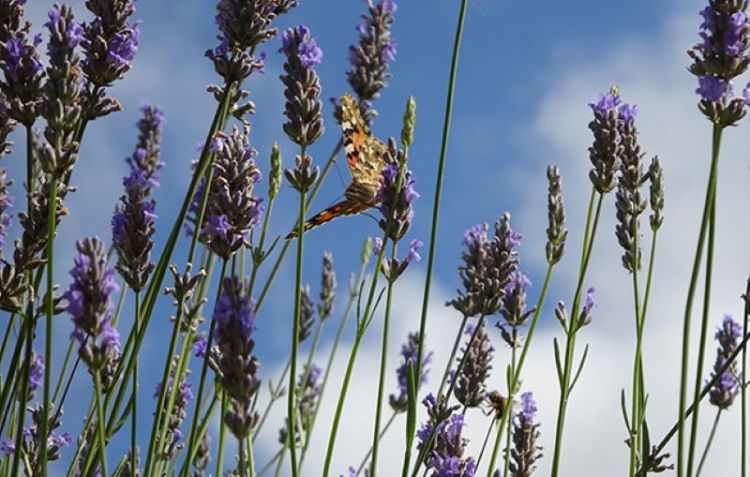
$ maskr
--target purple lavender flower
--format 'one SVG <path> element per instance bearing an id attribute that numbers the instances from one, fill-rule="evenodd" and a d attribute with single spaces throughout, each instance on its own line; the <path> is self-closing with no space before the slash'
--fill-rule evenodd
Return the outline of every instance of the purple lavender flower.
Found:
<path id="1" fill-rule="evenodd" d="M 319 78 L 313 66 L 321 62 L 323 54 L 306 26 L 301 25 L 295 28 L 287 29 L 282 35 L 282 45 L 281 50 L 287 58 L 284 67 L 285 74 L 280 77 L 285 87 L 284 93 L 286 100 L 284 113 L 288 120 L 282 127 L 291 140 L 303 147 L 308 146 L 318 140 L 324 131 L 320 97 L 321 88 Z"/>
<path id="2" fill-rule="evenodd" d="M 143 172 L 148 180 L 147 195 L 154 188 L 159 186 L 159 174 L 164 164 L 160 159 L 160 146 L 162 129 L 166 121 L 165 116 L 161 109 L 157 106 L 145 102 L 141 108 L 141 117 L 138 122 L 137 126 L 139 133 L 138 139 L 134 153 L 129 157 L 126 160 L 132 171 L 139 170 Z"/>
<path id="3" fill-rule="evenodd" d="M 294 438 L 296 443 L 301 442 L 303 433 L 307 439 L 314 413 L 317 406 L 321 391 L 321 378 L 323 373 L 322 369 L 313 364 L 309 366 L 306 365 L 304 370 L 300 373 L 297 383 L 298 409 L 297 415 L 301 426 L 295 426 L 296 430 Z M 281 444 L 288 443 L 288 420 L 286 420 L 284 425 L 279 432 L 279 441 Z"/>
<path id="4" fill-rule="evenodd" d="M 123 183 L 125 187 L 126 194 L 121 197 L 112 219 L 112 237 L 113 245 L 118 255 L 117 270 L 131 288 L 135 291 L 141 291 L 146 284 L 151 271 L 155 266 L 150 259 L 150 253 L 153 247 L 153 236 L 155 232 L 155 201 L 147 198 L 149 187 L 149 182 L 145 172 L 141 170 L 134 169 L 129 176 L 124 179 Z"/>
<path id="5" fill-rule="evenodd" d="M 726 409 L 730 407 L 740 390 L 742 379 L 742 375 L 738 368 L 738 363 L 734 360 L 729 366 L 719 377 L 712 387 L 709 393 L 710 403 L 721 409 Z M 742 329 L 739 323 L 735 322 L 731 316 L 725 315 L 721 327 L 718 328 L 714 338 L 718 341 L 717 357 L 714 364 L 714 369 L 711 376 L 714 377 L 720 372 L 736 349 L 742 336 Z"/>
<path id="6" fill-rule="evenodd" d="M 371 107 L 371 102 L 380 96 L 380 91 L 388 85 L 386 80 L 392 76 L 388 70 L 390 62 L 395 60 L 397 49 L 396 43 L 391 36 L 391 30 L 397 6 L 395 0 L 366 0 L 367 11 L 362 17 L 364 23 L 358 26 L 359 39 L 358 44 L 349 46 L 349 61 L 351 66 L 347 73 L 347 78 L 350 85 L 359 98 L 364 119 L 368 122 L 378 113 Z"/>
<path id="7" fill-rule="evenodd" d="M 224 421 L 232 433 L 239 439 L 246 437 L 258 421 L 258 414 L 251 409 L 252 399 L 260 386 L 260 381 L 256 376 L 260 363 L 252 353 L 255 344 L 252 335 L 255 328 L 255 301 L 245 295 L 246 291 L 237 277 L 228 277 L 223 280 L 222 293 L 215 306 L 212 320 L 215 320 L 215 339 L 218 349 L 216 361 L 221 383 L 231 402 L 231 407 L 224 416 Z"/>
<path id="8" fill-rule="evenodd" d="M 699 86 L 696 90 L 696 93 L 700 95 L 705 100 L 713 102 L 719 102 L 732 95 L 733 87 L 732 83 L 720 78 L 712 76 L 701 76 L 699 79 Z"/>
<path id="9" fill-rule="evenodd" d="M 520 412 L 515 413 L 512 423 L 512 435 L 513 445 L 510 451 L 511 461 L 509 465 L 510 475 L 513 477 L 530 477 L 536 468 L 535 462 L 542 457 L 541 450 L 543 449 L 535 443 L 540 435 L 539 428 L 540 424 L 535 422 L 537 411 L 537 407 L 531 392 L 526 392 L 521 395 L 522 408 Z"/>
<path id="10" fill-rule="evenodd" d="M 467 326 L 465 333 L 471 337 L 461 352 L 466 356 L 458 361 L 463 360 L 463 365 L 452 378 L 456 382 L 455 393 L 457 400 L 466 407 L 478 407 L 483 403 L 487 394 L 486 383 L 490 373 L 494 350 L 485 327 L 485 320 L 480 320 L 477 327 Z"/>
<path id="11" fill-rule="evenodd" d="M 194 399 L 194 395 L 191 383 L 186 380 L 187 376 L 183 376 L 179 381 L 171 414 L 168 418 L 168 424 L 166 438 L 164 439 L 159 452 L 161 458 L 167 460 L 172 459 L 180 449 L 179 443 L 183 434 L 180 427 L 187 415 L 189 405 Z M 166 392 L 165 396 L 170 396 L 174 389 L 174 371 L 167 381 Z M 158 399 L 162 391 L 162 383 L 158 382 L 155 387 L 153 398 Z"/>
<path id="12" fill-rule="evenodd" d="M 595 287 L 589 287 L 586 292 L 586 293 L 580 315 L 577 323 L 579 328 L 585 326 L 591 322 L 593 309 L 599 305 L 594 295 L 595 291 Z"/>
<path id="13" fill-rule="evenodd" d="M 474 477 L 476 469 L 476 462 L 472 457 L 464 458 L 465 449 L 469 440 L 461 436 L 465 423 L 463 414 L 451 414 L 449 418 L 439 424 L 435 436 L 433 449 L 427 461 L 427 469 L 431 472 L 429 477 Z"/>
<path id="14" fill-rule="evenodd" d="M 13 197 L 10 195 L 9 188 L 14 182 L 6 177 L 8 172 L 6 168 L 0 168 L 0 252 L 1 252 L 10 227 L 12 222 L 12 215 L 8 214 L 6 210 L 13 206 L 14 201 Z"/>
<path id="15" fill-rule="evenodd" d="M 497 325 L 501 330 L 502 337 L 507 344 L 512 347 L 520 347 L 522 338 L 518 337 L 518 327 L 523 325 L 534 312 L 536 307 L 526 310 L 526 289 L 531 286 L 531 281 L 529 277 L 526 273 L 516 271 L 505 287 L 503 299 L 503 305 L 500 312 L 503 317 L 505 324 L 499 323 Z"/>
<path id="16" fill-rule="evenodd" d="M 249 142 L 249 128 L 241 130 L 234 128 L 231 134 L 225 138 L 216 153 L 214 164 L 214 174 L 209 192 L 205 221 L 202 228 L 208 247 L 216 254 L 224 259 L 228 259 L 245 243 L 251 229 L 261 222 L 263 210 L 261 206 L 261 200 L 253 195 L 253 187 L 262 177 L 254 159 L 257 153 Z"/>
<path id="17" fill-rule="evenodd" d="M 488 236 L 487 224 L 473 226 L 464 233 L 463 243 L 466 249 L 461 254 L 462 263 L 459 267 L 459 275 L 462 280 L 463 290 L 458 290 L 458 296 L 447 303 L 468 317 L 481 315 L 488 316 L 499 312 L 502 307 L 506 287 L 518 266 L 518 253 L 515 249 L 520 245 L 521 235 L 510 227 L 510 215 L 505 212 L 495 224 L 494 236 Z"/>
<path id="18" fill-rule="evenodd" d="M 408 366 L 416 367 L 419 339 L 419 332 L 413 332 L 408 334 L 407 341 L 401 346 L 401 353 L 402 361 L 396 372 L 398 383 L 398 394 L 391 394 L 389 398 L 390 405 L 395 412 L 405 412 L 408 404 Z M 432 362 L 433 356 L 433 352 L 430 351 L 424 355 L 422 362 L 422 368 L 419 374 L 419 382 L 417 383 L 417 388 L 427 384 L 429 371 L 429 366 Z"/>
<path id="19" fill-rule="evenodd" d="M 0 443 L 0 454 L 1 454 L 6 457 L 11 456 L 15 451 L 15 446 L 13 442 L 8 439 L 3 439 Z"/>
<path id="20" fill-rule="evenodd" d="M 32 359 L 29 371 L 29 390 L 32 392 L 39 388 L 43 383 L 45 364 L 44 355 L 39 354 L 32 350 Z"/>
<path id="21" fill-rule="evenodd" d="M 326 251 L 323 254 L 323 263 L 321 277 L 321 283 L 319 297 L 319 301 L 317 309 L 320 320 L 322 321 L 328 318 L 333 312 L 334 303 L 336 294 L 337 281 L 333 263 L 333 253 Z"/>
<path id="22" fill-rule="evenodd" d="M 402 183 L 399 190 L 398 186 L 399 164 L 387 164 L 382 171 L 382 182 L 375 200 L 380 204 L 379 209 L 383 217 L 379 221 L 379 225 L 384 232 L 388 233 L 390 239 L 397 242 L 407 233 L 411 225 L 414 215 L 412 204 L 420 196 L 413 186 L 415 182 L 410 171 L 405 167 Z"/>
<path id="23" fill-rule="evenodd" d="M 204 336 L 198 336 L 194 339 L 193 346 L 193 351 L 196 357 L 200 358 L 204 358 L 206 355 L 208 342 L 207 344 L 207 338 Z"/>
<path id="24" fill-rule="evenodd" d="M 565 250 L 565 243 L 568 232 L 565 226 L 566 219 L 565 214 L 565 209 L 562 194 L 561 178 L 559 168 L 554 165 L 550 165 L 547 169 L 548 188 L 547 203 L 548 226 L 546 231 L 548 240 L 545 248 L 545 252 L 548 263 L 551 265 L 558 263 L 562 258 Z"/>
<path id="25" fill-rule="evenodd" d="M 0 90 L 4 95 L 4 108 L 10 117 L 28 127 L 32 125 L 39 114 L 42 101 L 42 83 L 44 76 L 44 68 L 39 58 L 36 48 L 41 41 L 41 36 L 29 37 L 28 28 L 20 28 L 7 33 L 11 35 L 4 43 L 0 43 L 0 67 L 4 74 L 4 80 L 0 82 Z"/>
<path id="26" fill-rule="evenodd" d="M 70 272 L 72 282 L 64 297 L 67 302 L 67 311 L 72 317 L 75 329 L 72 335 L 81 345 L 79 351 L 80 356 L 93 372 L 97 372 L 119 356 L 119 333 L 110 325 L 112 306 L 111 294 L 119 289 L 114 280 L 114 269 L 107 267 L 104 245 L 98 238 L 94 237 L 77 242 L 78 255 L 74 258 L 74 267 Z"/>
<path id="27" fill-rule="evenodd" d="M 84 58 L 81 65 L 86 76 L 85 91 L 85 114 L 88 119 L 94 119 L 122 109 L 121 105 L 113 98 L 106 95 L 105 89 L 122 79 L 131 68 L 138 49 L 140 31 L 137 23 L 133 23 L 129 20 L 135 11 L 134 0 L 97 0 L 86 2 L 86 7 L 93 15 L 93 19 L 83 26 L 81 44 L 84 51 Z"/>

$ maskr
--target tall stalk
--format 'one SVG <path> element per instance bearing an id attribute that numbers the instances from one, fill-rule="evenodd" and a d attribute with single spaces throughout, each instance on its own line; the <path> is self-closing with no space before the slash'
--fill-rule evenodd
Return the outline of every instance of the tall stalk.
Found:
<path id="1" fill-rule="evenodd" d="M 741 477 L 747 477 L 747 453 L 748 449 L 747 434 L 747 388 L 750 381 L 747 373 L 748 369 L 747 362 L 747 349 L 743 346 L 741 362 L 742 375 L 741 386 L 740 390 L 741 394 Z M 743 340 L 748 334 L 748 327 L 750 319 L 750 277 L 747 283 L 746 293 L 744 297 L 745 303 L 743 325 Z"/>
<path id="2" fill-rule="evenodd" d="M 682 465 L 685 461 L 684 450 L 684 427 L 688 372 L 690 344 L 690 333 L 693 303 L 697 285 L 708 226 L 711 219 L 711 213 L 716 194 L 718 166 L 721 141 L 724 126 L 714 124 L 713 129 L 711 162 L 705 199 L 697 246 L 693 263 L 689 288 L 686 301 L 683 325 L 680 385 L 677 431 L 678 438 L 677 447 L 677 477 L 683 477 L 685 469 Z M 700 401 L 694 400 L 697 409 Z M 702 342 L 699 348 L 703 348 Z"/>

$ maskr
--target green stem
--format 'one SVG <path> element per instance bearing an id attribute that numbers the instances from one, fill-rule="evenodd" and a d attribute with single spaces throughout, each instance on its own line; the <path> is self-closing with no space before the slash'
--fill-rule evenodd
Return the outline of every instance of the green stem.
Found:
<path id="1" fill-rule="evenodd" d="M 747 473 L 747 452 L 748 448 L 747 435 L 747 388 L 749 383 L 747 371 L 748 370 L 747 361 L 747 350 L 743 346 L 742 353 L 742 362 L 741 366 L 742 370 L 741 395 L 741 477 L 746 477 Z M 748 327 L 750 319 L 750 277 L 747 283 L 746 293 L 744 298 L 745 302 L 743 326 L 743 336 L 748 336 Z"/>
<path id="2" fill-rule="evenodd" d="M 388 344 L 389 326 L 392 304 L 393 287 L 394 279 L 388 279 L 386 298 L 386 306 L 383 324 L 383 330 L 379 379 L 378 392 L 376 406 L 375 425 L 374 423 L 371 466 L 370 472 L 372 476 L 377 476 L 377 465 L 380 437 L 380 429 L 382 412 L 383 398 L 385 390 Z M 397 256 L 397 242 L 392 242 L 391 249 L 391 263 L 394 263 Z"/>
<path id="3" fill-rule="evenodd" d="M 381 440 L 385 435 L 391 426 L 398 414 L 396 411 L 393 411 L 390 417 L 379 434 L 378 439 Z M 373 451 L 373 447 L 371 447 L 361 462 L 356 472 L 357 476 L 361 474 L 365 467 Z M 368 475 L 374 476 L 376 474 L 371 470 Z"/>
<path id="4" fill-rule="evenodd" d="M 104 411 L 101 399 L 102 391 L 100 372 L 96 371 L 93 376 L 95 389 L 95 405 L 97 416 L 97 428 L 96 432 L 98 441 L 98 448 L 100 464 L 103 477 L 107 477 L 106 443 Z"/>
<path id="5" fill-rule="evenodd" d="M 706 445 L 698 465 L 696 473 L 696 477 L 700 476 L 703 468 L 710 449 L 713 442 L 718 425 L 722 410 L 720 407 L 717 411 Z"/>
<path id="6" fill-rule="evenodd" d="M 636 333 L 636 346 L 633 369 L 632 382 L 632 392 L 630 441 L 629 477 L 634 477 L 637 465 L 637 457 L 642 436 L 641 431 L 644 397 L 643 380 L 642 345 L 643 327 L 643 317 L 641 316 L 638 277 L 638 272 L 640 261 L 638 218 L 633 217 L 633 238 L 631 267 Z"/>
<path id="7" fill-rule="evenodd" d="M 520 357 L 511 382 L 508 395 L 508 404 L 503 411 L 498 427 L 498 433 L 494 445 L 489 468 L 488 477 L 492 477 L 492 469 L 494 469 L 497 459 L 502 437 L 502 431 L 509 423 L 515 389 L 518 387 L 524 363 L 532 341 L 537 324 L 542 311 L 555 264 L 549 263 L 543 285 L 536 305 L 527 336 L 522 349 Z"/>
<path id="8" fill-rule="evenodd" d="M 589 203 L 586 225 L 586 229 L 591 231 L 582 249 L 582 260 L 572 308 L 566 335 L 566 341 L 565 360 L 563 374 L 560 378 L 560 395 L 556 425 L 555 442 L 551 476 L 558 477 L 562 447 L 562 441 L 567 407 L 570 391 L 570 383 L 572 376 L 572 369 L 575 352 L 575 343 L 578 329 L 578 316 L 583 285 L 595 238 L 604 195 L 599 193 L 596 208 L 593 217 L 593 224 L 591 225 L 593 201 Z"/>
<path id="9" fill-rule="evenodd" d="M 25 364 L 21 370 L 23 374 L 21 381 L 21 394 L 18 402 L 17 421 L 17 426 L 15 440 L 15 449 L 21 449 L 23 440 L 23 428 L 25 412 L 28 400 L 29 374 L 32 357 L 33 326 L 32 322 L 32 318 L 28 317 L 24 320 L 28 323 L 25 324 L 29 329 L 25 337 Z M 13 456 L 12 473 L 13 476 L 19 475 L 20 458 L 21 452 L 15 452 Z M 10 372 L 9 377 L 15 373 Z"/>
<path id="10" fill-rule="evenodd" d="M 285 379 L 287 375 L 289 368 L 290 364 L 290 360 L 287 360 L 286 364 L 278 381 L 277 387 L 272 390 L 268 405 L 267 404 L 266 408 L 263 413 L 259 423 L 255 428 L 253 432 L 253 438 L 257 439 L 260 432 L 270 413 L 270 411 L 276 401 L 281 398 L 283 394 L 280 393 L 281 384 Z"/>
<path id="11" fill-rule="evenodd" d="M 706 193 L 697 246 L 693 263 L 689 288 L 686 301 L 683 325 L 682 350 L 677 432 L 678 436 L 677 451 L 677 477 L 683 477 L 684 470 L 683 465 L 684 459 L 684 430 L 685 410 L 688 386 L 687 381 L 688 377 L 690 333 L 693 302 L 696 290 L 704 246 L 713 203 L 715 198 L 717 183 L 716 178 L 718 170 L 719 154 L 723 127 L 716 124 L 713 126 L 712 149 L 712 156 Z"/>
<path id="12" fill-rule="evenodd" d="M 244 441 L 238 437 L 237 441 L 239 453 L 239 471 L 240 477 L 247 477 L 245 459 L 245 450 Z"/>
<path id="13" fill-rule="evenodd" d="M 698 399 L 703 379 L 703 369 L 705 358 L 705 346 L 708 333 L 708 326 L 710 307 L 710 302 L 714 249 L 715 245 L 716 199 L 714 198 L 711 205 L 709 223 L 708 242 L 706 266 L 704 296 L 698 356 L 694 389 L 694 401 Z M 691 418 L 691 430 L 688 454 L 687 467 L 687 477 L 692 476 L 694 457 L 697 444 L 698 426 L 700 405 L 697 405 Z"/>
<path id="14" fill-rule="evenodd" d="M 45 360 L 47 364 L 44 369 L 43 412 L 40 428 L 41 442 L 46 442 L 49 431 L 48 427 L 51 401 L 51 368 L 54 361 L 52 353 L 52 321 L 54 314 L 54 243 L 56 224 L 57 187 L 58 183 L 57 176 L 52 174 L 48 202 L 48 212 L 47 261 L 47 292 L 45 297 L 46 303 L 45 348 Z M 48 452 L 47 445 L 41 445 L 40 449 L 39 464 L 42 477 L 47 477 L 47 462 Z"/>
<path id="15" fill-rule="evenodd" d="M 437 395 L 439 396 L 442 392 L 450 374 L 450 370 L 456 355 L 460 342 L 462 336 L 468 320 L 468 316 L 464 315 L 460 326 L 457 332 L 452 349 L 447 362 L 445 370 L 442 377 Z"/>
<path id="16" fill-rule="evenodd" d="M 137 449 L 136 445 L 137 441 L 137 412 L 138 390 L 138 354 L 134 354 L 133 358 L 135 361 L 134 365 L 132 389 L 133 397 L 131 424 L 131 469 L 132 475 L 136 475 L 138 467 L 137 462 Z M 140 318 L 139 314 L 140 306 L 140 294 L 137 290 L 135 293 L 135 302 L 134 331 L 137 335 L 139 331 Z"/>
<path id="17" fill-rule="evenodd" d="M 509 469 L 509 465 L 511 458 L 511 426 L 512 422 L 509 418 L 504 429 L 503 429 L 506 433 L 506 444 L 504 464 L 503 476 L 508 477 Z M 516 362 L 516 355 L 517 349 L 515 346 L 512 348 L 511 359 L 510 373 L 511 379 L 515 376 Z M 508 389 L 513 389 L 513 393 L 515 393 L 513 382 L 508 382 Z M 509 405 L 512 406 L 512 405 L 509 401 Z M 500 429 L 498 432 L 501 433 Z"/>
<path id="18" fill-rule="evenodd" d="M 218 449 L 216 463 L 216 470 L 215 475 L 219 476 L 223 475 L 224 450 L 226 434 L 226 425 L 223 418 L 220 418 L 219 437 Z M 221 406 L 222 416 L 226 413 L 229 403 L 226 394 L 220 389 L 221 397 Z"/>
<path id="19" fill-rule="evenodd" d="M 183 477 L 187 476 L 187 470 L 192 459 L 193 453 L 196 443 L 198 422 L 198 418 L 200 411 L 200 405 L 203 395 L 206 382 L 206 377 L 208 369 L 209 353 L 207 352 L 202 364 L 198 390 L 195 401 L 196 405 L 195 407 L 188 444 L 188 459 L 183 468 L 184 472 Z M 216 297 L 217 301 L 221 295 L 222 283 L 226 272 L 227 264 L 227 260 L 222 260 L 222 265 Z M 212 316 L 210 321 L 209 332 L 207 339 L 207 350 L 211 349 L 213 342 L 213 338 L 215 325 L 215 321 Z"/>
<path id="20" fill-rule="evenodd" d="M 424 338 L 426 330 L 428 312 L 432 277 L 436 248 L 440 204 L 450 128 L 460 49 L 462 39 L 468 0 L 461 0 L 454 41 L 449 77 L 441 141 L 440 155 L 437 173 L 434 199 L 432 211 L 432 221 L 424 291 L 420 320 L 420 330 L 416 365 L 415 369 L 420 370 L 423 362 L 424 346 Z"/>
<path id="21" fill-rule="evenodd" d="M 294 317 L 291 340 L 291 358 L 288 389 L 287 413 L 288 419 L 288 443 L 292 476 L 297 477 L 298 473 L 297 460 L 297 452 L 295 440 L 296 430 L 296 413 L 297 409 L 296 396 L 296 365 L 299 341 L 302 283 L 302 269 L 305 219 L 305 205 L 306 195 L 304 191 L 300 191 L 299 198 L 298 225 L 295 291 Z M 300 157 L 305 157 L 305 146 L 301 147 Z"/>
<path id="22" fill-rule="evenodd" d="M 210 419 L 217 404 L 218 398 L 216 394 L 214 394 L 208 407 L 207 411 L 203 420 L 200 424 L 197 433 L 197 439 L 200 441 L 205 435 L 208 429 Z M 176 475 L 187 476 L 190 465 L 195 456 L 197 449 L 195 448 L 187 454 L 181 468 L 179 473 L 171 474 Z M 197 402 L 195 406 L 199 406 Z"/>

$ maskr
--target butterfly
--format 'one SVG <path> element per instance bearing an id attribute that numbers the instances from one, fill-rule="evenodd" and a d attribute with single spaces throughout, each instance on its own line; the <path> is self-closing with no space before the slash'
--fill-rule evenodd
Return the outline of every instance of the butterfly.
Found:
<path id="1" fill-rule="evenodd" d="M 350 94 L 346 93 L 341 97 L 341 122 L 343 137 L 343 144 L 348 167 L 352 177 L 352 181 L 345 190 L 345 196 L 344 200 L 333 205 L 317 214 L 305 222 L 303 230 L 308 231 L 341 216 L 358 214 L 366 211 L 378 204 L 378 193 L 382 178 L 382 171 L 386 163 L 386 155 L 387 147 L 382 141 L 372 135 L 361 115 L 359 107 L 356 101 Z M 295 238 L 299 233 L 296 226 L 285 239 Z"/>

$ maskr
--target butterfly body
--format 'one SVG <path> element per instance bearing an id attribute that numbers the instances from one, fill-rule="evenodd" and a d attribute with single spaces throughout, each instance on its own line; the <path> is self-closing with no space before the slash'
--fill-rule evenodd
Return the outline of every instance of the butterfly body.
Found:
<path id="1" fill-rule="evenodd" d="M 308 231 L 341 216 L 358 214 L 378 205 L 378 192 L 380 187 L 383 169 L 385 165 L 386 147 L 384 143 L 372 135 L 361 116 L 358 104 L 351 95 L 346 94 L 341 98 L 343 144 L 348 167 L 352 177 L 352 181 L 346 189 L 344 200 L 320 212 L 305 222 L 303 230 Z M 287 239 L 295 238 L 299 232 L 296 228 L 287 235 Z"/>

